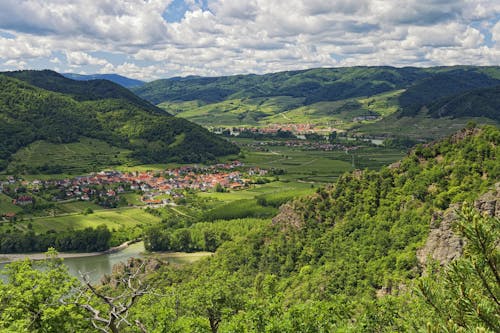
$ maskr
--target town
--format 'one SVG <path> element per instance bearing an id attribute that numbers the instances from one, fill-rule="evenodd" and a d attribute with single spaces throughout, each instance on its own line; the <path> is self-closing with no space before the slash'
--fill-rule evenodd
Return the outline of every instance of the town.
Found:
<path id="1" fill-rule="evenodd" d="M 59 180 L 39 180 L 27 181 L 10 176 L 0 183 L 0 192 L 12 198 L 12 203 L 27 210 L 43 206 L 43 204 L 37 205 L 37 201 L 47 201 L 52 203 L 74 201 L 91 201 L 104 207 L 112 208 L 125 205 L 129 205 L 121 194 L 134 192 L 140 194 L 140 200 L 143 205 L 164 205 L 173 203 L 177 199 L 182 198 L 184 190 L 199 191 L 219 191 L 238 190 L 249 186 L 253 182 L 252 178 L 268 175 L 268 170 L 257 168 L 243 168 L 244 164 L 236 160 L 229 163 L 224 163 L 208 166 L 183 166 L 179 168 L 141 172 L 123 172 L 112 170 Z M 1 212 L 4 217 L 9 218 L 13 217 L 13 212 Z"/>

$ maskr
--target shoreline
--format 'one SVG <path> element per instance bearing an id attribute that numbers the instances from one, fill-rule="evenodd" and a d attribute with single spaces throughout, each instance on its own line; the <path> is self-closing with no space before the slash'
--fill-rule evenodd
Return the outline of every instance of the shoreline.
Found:
<path id="1" fill-rule="evenodd" d="M 65 259 L 66 258 L 79 258 L 90 257 L 108 254 L 119 252 L 125 249 L 130 245 L 141 240 L 131 240 L 114 247 L 112 247 L 104 251 L 96 252 L 83 252 L 79 253 L 73 252 L 58 252 L 57 258 Z M 47 258 L 46 253 L 45 252 L 41 253 L 14 253 L 0 254 L 0 264 L 4 264 L 9 263 L 20 260 L 28 259 L 33 260 L 43 260 Z"/>

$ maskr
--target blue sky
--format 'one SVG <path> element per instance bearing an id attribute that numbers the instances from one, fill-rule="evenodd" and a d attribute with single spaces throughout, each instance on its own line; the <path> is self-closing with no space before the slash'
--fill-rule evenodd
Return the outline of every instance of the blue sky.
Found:
<path id="1" fill-rule="evenodd" d="M 53 69 L 60 72 L 90 73 L 114 73 L 145 80 L 167 77 L 193 75 L 213 76 L 246 73 L 263 73 L 317 67 L 330 67 L 364 65 L 425 66 L 468 64 L 477 65 L 500 65 L 500 2 L 495 0 L 294 0 L 73 0 L 1 0 L 0 5 L 0 71 L 22 69 Z"/>

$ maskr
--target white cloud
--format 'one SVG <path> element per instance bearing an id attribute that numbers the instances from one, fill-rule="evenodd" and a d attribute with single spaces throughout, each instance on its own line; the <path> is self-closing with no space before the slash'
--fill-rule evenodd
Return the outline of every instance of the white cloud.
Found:
<path id="1" fill-rule="evenodd" d="M 0 4 L 0 61 L 21 60 L 31 65 L 30 59 L 37 59 L 36 66 L 57 67 L 67 71 L 114 72 L 138 78 L 148 79 L 179 75 L 222 75 L 254 72 L 259 73 L 313 67 L 356 65 L 414 65 L 421 66 L 454 64 L 458 63 L 499 64 L 500 34 L 500 4 L 494 0 L 410 0 L 402 2 L 398 0 L 287 0 L 211 0 L 205 8 L 200 0 L 186 0 L 189 9 L 180 22 L 168 23 L 161 16 L 172 0 L 2 0 Z M 10 34 L 9 38 L 2 36 L 2 31 Z"/>
<path id="2" fill-rule="evenodd" d="M 74 67 L 81 66 L 91 65 L 96 66 L 105 66 L 109 64 L 109 62 L 103 59 L 97 58 L 90 55 L 84 52 L 79 51 L 69 52 L 71 51 L 66 51 L 66 57 L 67 63 L 71 66 L 76 66 Z"/>
<path id="3" fill-rule="evenodd" d="M 4 38 L 0 37 L 0 58 L 9 59 L 31 58 L 42 57 L 49 57 L 51 54 L 51 52 L 45 48 L 39 45 L 36 41 L 31 38 L 19 38 L 15 39 L 9 38 Z"/>
<path id="4" fill-rule="evenodd" d="M 21 61 L 13 60 L 8 60 L 2 65 L 6 66 L 11 67 L 18 70 L 25 69 L 27 64 L 25 61 L 19 60 Z"/>

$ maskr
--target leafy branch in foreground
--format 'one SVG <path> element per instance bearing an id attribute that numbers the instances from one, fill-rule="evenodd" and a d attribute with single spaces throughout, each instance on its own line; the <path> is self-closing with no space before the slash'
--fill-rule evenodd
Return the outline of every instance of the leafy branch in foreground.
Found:
<path id="1" fill-rule="evenodd" d="M 466 244 L 463 256 L 459 259 L 453 262 L 440 273 L 435 270 L 419 282 L 418 291 L 425 301 L 431 308 L 436 320 L 428 326 L 430 331 L 460 332 L 474 330 L 479 330 L 489 332 L 500 332 L 500 281 L 499 274 L 500 252 L 499 248 L 500 236 L 500 218 L 482 215 L 468 205 L 464 205 L 460 214 L 460 220 L 455 226 L 460 235 L 466 239 Z"/>

